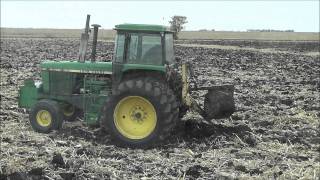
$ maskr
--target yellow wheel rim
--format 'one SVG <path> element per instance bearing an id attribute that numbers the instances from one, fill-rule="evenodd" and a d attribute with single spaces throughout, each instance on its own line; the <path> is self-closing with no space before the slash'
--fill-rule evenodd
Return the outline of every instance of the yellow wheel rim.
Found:
<path id="1" fill-rule="evenodd" d="M 70 105 L 66 105 L 63 109 L 63 114 L 68 117 L 72 116 L 74 114 L 75 110 L 74 106 Z"/>
<path id="2" fill-rule="evenodd" d="M 42 110 L 38 111 L 38 112 L 36 116 L 37 123 L 41 126 L 46 127 L 50 125 L 52 121 L 52 118 L 50 112 L 46 110 Z"/>
<path id="3" fill-rule="evenodd" d="M 123 136 L 132 139 L 142 139 L 150 135 L 154 130 L 156 126 L 157 121 L 157 117 L 155 109 L 153 105 L 146 99 L 142 97 L 138 96 L 128 96 L 119 101 L 115 108 L 114 115 L 114 122 L 117 129 Z"/>

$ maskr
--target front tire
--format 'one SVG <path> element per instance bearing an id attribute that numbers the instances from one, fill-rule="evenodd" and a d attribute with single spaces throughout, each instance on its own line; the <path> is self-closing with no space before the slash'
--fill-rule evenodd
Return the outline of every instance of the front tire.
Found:
<path id="1" fill-rule="evenodd" d="M 63 121 L 62 114 L 60 110 L 59 105 L 57 102 L 50 100 L 41 100 L 36 103 L 36 104 L 32 109 L 30 113 L 29 118 L 32 128 L 37 132 L 44 133 L 48 133 L 52 131 L 53 130 L 60 129 L 62 126 Z"/>
<path id="2" fill-rule="evenodd" d="M 113 90 L 113 95 L 110 96 L 105 103 L 102 110 L 102 115 L 100 121 L 102 127 L 110 132 L 115 143 L 121 146 L 143 148 L 149 147 L 164 140 L 168 136 L 178 120 L 179 110 L 179 106 L 172 90 L 164 83 L 154 79 L 150 81 L 150 78 L 135 78 L 137 79 L 132 79 L 121 82 L 118 87 Z"/>
<path id="3" fill-rule="evenodd" d="M 83 111 L 71 104 L 64 104 L 61 106 L 61 110 L 63 114 L 63 119 L 67 121 L 72 122 L 76 120 L 78 119 L 76 118 L 82 118 L 83 116 Z"/>

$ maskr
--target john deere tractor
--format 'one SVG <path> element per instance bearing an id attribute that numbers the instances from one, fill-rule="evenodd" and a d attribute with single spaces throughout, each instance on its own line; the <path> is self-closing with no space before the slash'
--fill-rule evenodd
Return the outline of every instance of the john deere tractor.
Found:
<path id="1" fill-rule="evenodd" d="M 41 70 L 41 81 L 39 82 L 29 79 L 25 81 L 19 92 L 19 107 L 29 109 L 30 124 L 34 130 L 40 133 L 47 133 L 61 128 L 64 121 L 79 118 L 89 125 L 100 125 L 102 129 L 110 133 L 115 143 L 122 146 L 131 147 L 149 147 L 163 141 L 171 132 L 181 117 L 190 109 L 199 112 L 206 119 L 229 117 L 234 111 L 235 107 L 233 97 L 233 85 L 228 85 L 209 87 L 202 87 L 194 86 L 189 89 L 190 76 L 190 65 L 186 63 L 178 63 L 174 57 L 173 34 L 167 27 L 159 25 L 127 24 L 116 25 L 115 30 L 117 31 L 114 54 L 112 61 L 103 62 L 95 60 L 97 39 L 99 25 L 93 25 L 93 38 L 91 58 L 86 58 L 86 52 L 90 31 L 89 26 L 90 16 L 88 14 L 84 33 L 82 33 L 78 61 L 67 60 L 63 61 L 44 61 L 40 64 Z M 205 97 L 204 105 L 199 105 L 190 95 L 190 91 L 207 90 Z"/>

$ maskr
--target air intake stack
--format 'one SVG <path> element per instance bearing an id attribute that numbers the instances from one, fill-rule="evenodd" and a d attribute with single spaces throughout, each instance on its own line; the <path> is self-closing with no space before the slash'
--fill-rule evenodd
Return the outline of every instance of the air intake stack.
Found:
<path id="1" fill-rule="evenodd" d="M 96 58 L 96 50 L 97 42 L 98 32 L 98 28 L 102 26 L 99 26 L 101 25 L 95 24 L 90 25 L 93 26 L 94 30 L 93 39 L 92 46 L 91 61 L 91 62 L 95 62 Z"/>
<path id="2" fill-rule="evenodd" d="M 89 29 L 90 15 L 88 14 L 87 16 L 85 28 L 85 32 L 81 34 L 81 39 L 80 44 L 78 61 L 80 62 L 84 62 L 85 60 L 86 53 L 89 37 Z"/>

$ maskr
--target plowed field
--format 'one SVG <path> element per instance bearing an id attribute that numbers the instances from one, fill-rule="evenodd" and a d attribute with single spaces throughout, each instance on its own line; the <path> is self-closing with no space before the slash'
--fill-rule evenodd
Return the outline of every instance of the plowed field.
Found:
<path id="1" fill-rule="evenodd" d="M 320 177 L 320 117 L 320 75 L 319 42 L 310 41 L 300 42 L 288 41 L 284 42 L 238 41 L 229 40 L 225 41 L 179 41 L 175 48 L 177 60 L 192 62 L 198 85 L 209 85 L 227 83 L 235 83 L 236 112 L 228 119 L 213 120 L 209 123 L 204 123 L 198 114 L 191 112 L 187 113 L 164 145 L 146 150 L 115 147 L 109 140 L 109 135 L 102 132 L 97 128 L 83 126 L 83 120 L 72 122 L 66 122 L 61 130 L 46 134 L 34 133 L 29 123 L 27 110 L 17 108 L 18 88 L 26 78 L 39 79 L 39 63 L 44 59 L 67 60 L 77 60 L 79 41 L 74 39 L 8 38 L 1 40 L 1 86 L 0 139 L 1 143 L 0 158 L 0 179 L 162 179 L 232 179 L 236 178 L 295 179 L 302 177 L 306 179 L 316 179 Z M 98 41 L 98 61 L 105 61 L 112 58 L 114 43 Z M 195 92 L 191 95 L 198 101 L 202 103 L 204 92 Z"/>

